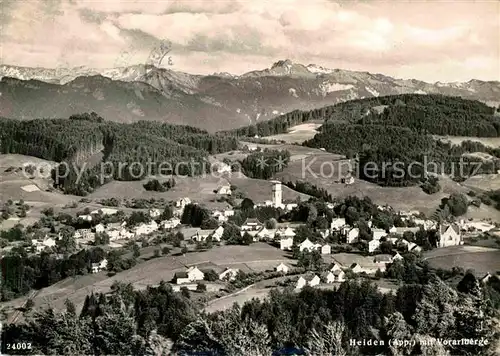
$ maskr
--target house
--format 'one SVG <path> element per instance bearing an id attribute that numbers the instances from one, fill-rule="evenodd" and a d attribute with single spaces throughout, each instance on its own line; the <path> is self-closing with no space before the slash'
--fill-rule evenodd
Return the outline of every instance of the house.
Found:
<path id="1" fill-rule="evenodd" d="M 169 230 L 174 228 L 180 225 L 181 222 L 180 219 L 176 218 L 170 218 L 172 219 L 160 221 L 160 224 L 161 228 L 165 230 Z"/>
<path id="2" fill-rule="evenodd" d="M 380 244 L 380 240 L 374 239 L 368 242 L 368 252 L 371 253 L 375 251 L 379 248 Z"/>
<path id="3" fill-rule="evenodd" d="M 387 236 L 388 235 L 385 230 L 381 229 L 374 228 L 373 230 L 372 228 L 373 239 L 375 240 L 379 240 L 383 237 Z"/>
<path id="4" fill-rule="evenodd" d="M 217 190 L 217 194 L 222 195 L 230 195 L 232 194 L 230 185 L 221 185 Z"/>
<path id="5" fill-rule="evenodd" d="M 212 238 L 213 241 L 217 241 L 220 242 L 224 231 L 224 227 L 220 226 L 218 228 L 213 231 Z"/>
<path id="6" fill-rule="evenodd" d="M 189 281 L 194 281 L 203 280 L 204 278 L 204 273 L 195 266 L 191 266 L 193 267 L 189 267 L 187 271 L 188 277 L 191 280 Z"/>
<path id="7" fill-rule="evenodd" d="M 305 286 L 308 285 L 312 287 L 318 285 L 321 281 L 320 277 L 314 274 L 309 275 L 301 276 L 298 280 L 296 285 L 296 289 L 301 289 Z"/>
<path id="8" fill-rule="evenodd" d="M 440 224 L 438 231 L 438 236 L 437 247 L 443 247 L 454 246 L 463 244 L 463 240 L 462 240 L 459 226 L 454 223 L 452 224 Z"/>
<path id="9" fill-rule="evenodd" d="M 102 209 L 95 210 L 90 213 L 92 215 L 113 215 L 117 213 L 118 211 L 117 209 L 107 208 L 100 208 Z"/>
<path id="10" fill-rule="evenodd" d="M 316 249 L 315 243 L 314 245 L 307 237 L 303 242 L 299 244 L 299 251 L 301 251 L 301 252 L 305 250 L 309 251 L 309 252 L 315 249 Z"/>
<path id="11" fill-rule="evenodd" d="M 323 239 L 327 239 L 330 235 L 330 230 L 328 229 L 321 229 L 317 230 L 317 231 Z"/>
<path id="12" fill-rule="evenodd" d="M 289 204 L 285 204 L 285 210 L 290 211 L 291 211 L 299 205 L 296 203 L 287 203 Z"/>
<path id="13" fill-rule="evenodd" d="M 398 232 L 398 228 L 397 228 L 394 226 L 390 227 L 388 231 L 390 232 L 388 233 L 396 233 Z"/>
<path id="14" fill-rule="evenodd" d="M 418 226 L 422 226 L 424 230 L 431 230 L 436 228 L 436 222 L 429 220 L 417 218 L 416 218 L 412 221 Z"/>
<path id="15" fill-rule="evenodd" d="M 90 229 L 79 229 L 75 231 L 73 237 L 76 239 L 89 239 L 93 238 L 93 234 Z"/>
<path id="16" fill-rule="evenodd" d="M 197 242 L 202 242 L 206 241 L 208 237 L 212 235 L 215 231 L 216 230 L 209 229 L 207 230 L 198 230 L 192 237 L 193 240 Z"/>
<path id="17" fill-rule="evenodd" d="M 100 223 L 99 224 L 95 226 L 95 232 L 98 233 L 104 233 L 106 229 L 104 225 Z"/>
<path id="18" fill-rule="evenodd" d="M 260 239 L 262 240 L 267 239 L 274 239 L 276 233 L 276 229 L 267 229 L 266 227 L 262 227 L 258 232 L 256 236 Z"/>
<path id="19" fill-rule="evenodd" d="M 291 249 L 293 245 L 293 238 L 291 237 L 287 237 L 289 238 L 281 238 L 280 241 L 280 249 L 283 250 L 291 250 Z"/>
<path id="20" fill-rule="evenodd" d="M 321 247 L 321 254 L 331 254 L 331 246 L 327 244 L 326 244 Z"/>
<path id="21" fill-rule="evenodd" d="M 32 240 L 32 244 L 35 248 L 37 252 L 39 252 L 43 251 L 47 248 L 51 248 L 55 246 L 56 246 L 56 240 L 50 237 L 46 237 L 43 239 L 34 239 Z"/>
<path id="22" fill-rule="evenodd" d="M 291 237 L 291 238 L 295 237 L 296 233 L 293 231 L 295 230 L 290 227 L 281 227 L 276 231 L 276 235 L 278 235 L 283 238 L 284 237 L 286 238 Z"/>
<path id="23" fill-rule="evenodd" d="M 228 221 L 228 217 L 224 215 L 224 213 L 222 211 L 216 210 L 212 213 L 212 217 L 216 218 L 220 224 L 221 223 Z"/>
<path id="24" fill-rule="evenodd" d="M 392 258 L 393 263 L 395 261 L 400 261 L 404 259 L 399 253 L 398 251 Z"/>
<path id="25" fill-rule="evenodd" d="M 154 219 L 158 218 L 161 214 L 161 211 L 160 210 L 155 208 L 156 209 L 150 209 L 149 212 L 149 216 Z"/>
<path id="26" fill-rule="evenodd" d="M 351 265 L 350 268 L 352 271 L 352 272 L 356 273 L 360 273 L 364 272 L 364 269 L 357 263 L 355 263 Z"/>
<path id="27" fill-rule="evenodd" d="M 342 271 L 342 270 L 341 266 L 337 263 L 334 263 L 332 267 L 331 266 L 330 271 L 334 272 L 337 271 Z"/>
<path id="28" fill-rule="evenodd" d="M 91 269 L 92 267 L 92 273 L 97 273 L 105 269 L 106 269 L 108 263 L 107 259 L 104 259 L 97 263 L 92 263 Z"/>
<path id="29" fill-rule="evenodd" d="M 254 218 L 247 218 L 244 223 L 241 227 L 241 230 L 246 231 L 256 231 L 260 230 L 263 226 L 263 225 L 258 219 Z"/>
<path id="30" fill-rule="evenodd" d="M 148 223 L 143 223 L 138 226 L 134 228 L 134 234 L 136 237 L 142 235 L 146 235 L 158 230 L 158 225 L 154 220 Z"/>
<path id="31" fill-rule="evenodd" d="M 348 185 L 350 185 L 354 183 L 354 178 L 351 176 L 347 177 L 341 178 L 341 183 Z"/>
<path id="32" fill-rule="evenodd" d="M 216 169 L 216 172 L 221 174 L 224 173 L 231 173 L 232 170 L 230 165 L 227 164 L 223 162 L 218 162 L 214 165 Z"/>
<path id="33" fill-rule="evenodd" d="M 320 276 L 323 278 L 321 278 L 323 282 L 330 284 L 334 282 L 335 282 L 335 276 L 331 271 L 329 272 L 325 272 Z"/>
<path id="34" fill-rule="evenodd" d="M 189 197 L 179 198 L 175 203 L 175 207 L 183 209 L 186 205 L 191 204 L 191 201 Z"/>
<path id="35" fill-rule="evenodd" d="M 233 281 L 236 277 L 239 272 L 239 269 L 226 268 L 223 272 L 219 274 L 219 280 L 224 281 Z"/>
<path id="36" fill-rule="evenodd" d="M 330 229 L 333 231 L 340 231 L 342 227 L 346 226 L 346 222 L 345 218 L 334 218 L 331 223 L 330 225 Z"/>
<path id="37" fill-rule="evenodd" d="M 174 276 L 175 283 L 177 284 L 181 284 L 190 283 L 191 281 L 187 272 L 176 272 Z"/>
<path id="38" fill-rule="evenodd" d="M 289 266 L 283 263 L 280 263 L 279 265 L 275 267 L 275 271 L 277 272 L 281 272 L 285 274 L 289 272 L 290 268 Z"/>
<path id="39" fill-rule="evenodd" d="M 93 217 L 90 215 L 79 215 L 78 218 L 79 219 L 90 222 L 91 220 L 92 222 Z"/>
<path id="40" fill-rule="evenodd" d="M 345 280 L 345 272 L 342 270 L 336 270 L 332 272 L 335 277 L 335 281 L 338 282 L 344 282 Z"/>
<path id="41" fill-rule="evenodd" d="M 359 228 L 349 228 L 345 233 L 346 241 L 349 245 L 358 241 L 359 233 Z"/>

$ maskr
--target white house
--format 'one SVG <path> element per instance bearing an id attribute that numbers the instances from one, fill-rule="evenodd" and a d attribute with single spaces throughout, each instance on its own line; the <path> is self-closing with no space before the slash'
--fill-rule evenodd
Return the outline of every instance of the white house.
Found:
<path id="1" fill-rule="evenodd" d="M 354 177 L 350 176 L 349 177 L 341 178 L 341 182 L 347 185 L 350 185 L 354 183 Z"/>
<path id="2" fill-rule="evenodd" d="M 392 263 L 393 261 L 393 257 L 389 254 L 381 254 L 374 256 L 373 262 L 379 265 L 383 265 L 384 267 L 388 264 Z"/>
<path id="3" fill-rule="evenodd" d="M 90 213 L 92 215 L 96 215 L 100 214 L 105 215 L 113 215 L 117 213 L 118 211 L 117 209 L 107 208 L 103 208 L 95 210 Z"/>
<path id="4" fill-rule="evenodd" d="M 379 248 L 380 244 L 380 240 L 374 239 L 368 242 L 368 252 L 371 253 L 375 251 Z"/>
<path id="5" fill-rule="evenodd" d="M 296 203 L 287 203 L 289 204 L 285 204 L 285 208 L 287 211 L 291 211 L 299 205 Z"/>
<path id="6" fill-rule="evenodd" d="M 230 185 L 221 185 L 217 190 L 217 194 L 222 195 L 230 195 L 232 194 Z"/>
<path id="7" fill-rule="evenodd" d="M 220 226 L 218 228 L 213 231 L 212 238 L 213 241 L 217 241 L 220 242 L 224 231 L 224 227 Z"/>
<path id="8" fill-rule="evenodd" d="M 73 237 L 76 239 L 88 239 L 92 238 L 94 234 L 92 233 L 90 229 L 79 229 L 75 231 Z"/>
<path id="9" fill-rule="evenodd" d="M 187 272 L 176 272 L 174 276 L 175 283 L 177 284 L 181 284 L 190 283 L 191 281 Z"/>
<path id="10" fill-rule="evenodd" d="M 39 252 L 40 252 L 46 249 L 47 248 L 51 248 L 55 246 L 56 246 L 56 240 L 50 237 L 46 238 L 42 239 L 44 240 L 33 239 L 32 241 L 32 245 L 35 246 L 36 251 Z"/>
<path id="11" fill-rule="evenodd" d="M 373 239 L 375 240 L 379 240 L 383 237 L 387 236 L 388 235 L 385 230 L 376 228 L 374 228 L 373 230 L 372 228 Z"/>
<path id="12" fill-rule="evenodd" d="M 279 265 L 275 267 L 275 271 L 277 272 L 281 272 L 285 274 L 289 272 L 290 268 L 289 266 L 283 263 L 280 263 Z"/>
<path id="13" fill-rule="evenodd" d="M 90 215 L 79 215 L 78 218 L 79 219 L 90 222 L 91 220 L 92 222 L 93 217 Z"/>
<path id="14" fill-rule="evenodd" d="M 136 237 L 142 235 L 146 235 L 158 230 L 158 225 L 154 220 L 148 223 L 143 223 L 138 226 L 134 228 L 134 234 Z"/>
<path id="15" fill-rule="evenodd" d="M 337 271 L 342 271 L 342 270 L 341 266 L 337 263 L 334 263 L 332 267 L 331 266 L 330 271 L 334 272 Z"/>
<path id="16" fill-rule="evenodd" d="M 389 229 L 389 233 L 396 233 L 398 232 L 398 228 L 397 228 L 394 226 L 393 226 Z"/>
<path id="17" fill-rule="evenodd" d="M 265 239 L 274 239 L 276 233 L 276 229 L 267 229 L 266 227 L 262 227 L 258 232 L 256 236 L 260 239 L 262 240 Z"/>
<path id="18" fill-rule="evenodd" d="M 217 174 L 218 173 L 231 173 L 232 171 L 231 166 L 223 162 L 218 162 L 214 165 L 216 169 Z"/>
<path id="19" fill-rule="evenodd" d="M 97 273 L 105 269 L 106 269 L 108 263 L 107 259 L 104 259 L 97 263 L 92 263 L 91 269 L 92 267 L 92 273 Z"/>
<path id="20" fill-rule="evenodd" d="M 399 253 L 398 251 L 392 258 L 392 261 L 400 261 L 404 259 Z"/>
<path id="21" fill-rule="evenodd" d="M 95 226 L 95 232 L 98 233 L 104 233 L 106 229 L 104 225 L 101 223 Z"/>
<path id="22" fill-rule="evenodd" d="M 186 205 L 191 204 L 191 199 L 188 197 L 178 199 L 175 203 L 175 207 L 183 209 Z"/>
<path id="23" fill-rule="evenodd" d="M 280 249 L 283 250 L 289 250 L 292 248 L 293 244 L 293 238 L 291 237 L 287 237 L 289 238 L 281 238 L 280 241 Z"/>
<path id="24" fill-rule="evenodd" d="M 346 221 L 345 218 L 334 218 L 331 223 L 330 225 L 330 229 L 333 231 L 340 231 L 340 229 L 346 225 Z"/>
<path id="25" fill-rule="evenodd" d="M 301 276 L 298 280 L 296 285 L 296 289 L 301 289 L 305 286 L 308 285 L 312 287 L 317 285 L 320 284 L 321 280 L 317 275 L 314 274 L 312 275 Z"/>
<path id="26" fill-rule="evenodd" d="M 439 238 L 437 242 L 437 247 L 443 247 L 454 246 L 463 244 L 463 243 L 459 226 L 454 223 L 452 224 L 443 224 L 439 226 L 438 233 Z"/>
<path id="27" fill-rule="evenodd" d="M 150 209 L 149 212 L 150 217 L 154 219 L 158 218 L 161 214 L 161 211 L 159 209 L 155 208 L 154 209 Z"/>
<path id="28" fill-rule="evenodd" d="M 309 251 L 309 252 L 315 249 L 316 249 L 316 245 L 311 242 L 307 237 L 306 240 L 305 240 L 299 244 L 299 251 L 301 251 L 301 252 L 305 250 Z"/>
<path id="29" fill-rule="evenodd" d="M 226 268 L 223 272 L 219 274 L 219 280 L 224 281 L 231 281 L 235 279 L 239 271 L 238 269 Z"/>
<path id="30" fill-rule="evenodd" d="M 204 278 L 204 273 L 195 266 L 192 266 L 191 268 L 190 266 L 186 272 L 190 281 L 194 281 L 203 280 Z"/>
<path id="31" fill-rule="evenodd" d="M 331 254 L 331 246 L 327 244 L 326 244 L 321 247 L 321 254 Z"/>
<path id="32" fill-rule="evenodd" d="M 329 273 L 333 273 L 333 274 L 335 277 L 335 281 L 338 282 L 344 282 L 345 280 L 345 272 L 342 270 L 336 270 L 332 272 Z"/>
<path id="33" fill-rule="evenodd" d="M 224 215 L 223 211 L 215 210 L 212 214 L 213 217 L 217 219 L 219 223 L 222 223 L 228 221 L 228 217 Z"/>
<path id="34" fill-rule="evenodd" d="M 290 227 L 281 227 L 283 228 L 279 228 L 276 232 L 276 235 L 278 235 L 281 237 L 291 237 L 293 238 L 296 234 L 292 228 Z"/>
<path id="35" fill-rule="evenodd" d="M 359 233 L 359 228 L 349 228 L 351 229 L 347 230 L 345 234 L 346 240 L 347 243 L 350 244 L 354 243 L 358 241 Z"/>
<path id="36" fill-rule="evenodd" d="M 258 219 L 254 218 L 247 218 L 241 228 L 242 231 L 257 231 L 261 229 L 263 225 Z"/>
<path id="37" fill-rule="evenodd" d="M 161 228 L 167 230 L 172 229 L 180 225 L 181 221 L 180 219 L 176 218 L 170 218 L 172 219 L 160 221 L 160 224 Z"/>
<path id="38" fill-rule="evenodd" d="M 322 274 L 322 278 L 324 282 L 330 284 L 335 282 L 335 275 L 330 271 L 331 272 L 326 272 Z"/>
<path id="39" fill-rule="evenodd" d="M 352 272 L 356 273 L 360 273 L 364 272 L 364 269 L 357 263 L 353 263 L 355 264 L 352 264 L 350 268 L 352 271 Z"/>
<path id="40" fill-rule="evenodd" d="M 207 229 L 209 230 L 198 230 L 192 237 L 193 240 L 197 242 L 203 242 L 207 240 L 207 238 L 213 234 L 215 230 Z"/>

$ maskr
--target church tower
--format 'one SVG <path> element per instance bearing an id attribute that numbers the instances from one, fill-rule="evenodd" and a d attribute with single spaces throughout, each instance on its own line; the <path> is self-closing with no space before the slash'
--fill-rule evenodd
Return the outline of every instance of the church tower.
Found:
<path id="1" fill-rule="evenodd" d="M 273 185 L 273 205 L 276 207 L 281 207 L 282 205 L 282 189 L 281 182 L 279 181 L 272 181 Z"/>

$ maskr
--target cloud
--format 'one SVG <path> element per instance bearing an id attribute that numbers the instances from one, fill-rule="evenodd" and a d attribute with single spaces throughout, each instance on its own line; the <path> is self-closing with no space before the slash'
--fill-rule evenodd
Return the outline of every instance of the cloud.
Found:
<path id="1" fill-rule="evenodd" d="M 263 0 L 217 1 L 186 0 L 155 2 L 116 0 L 104 1 L 52 1 L 48 5 L 35 1 L 10 3 L 8 11 L 10 15 L 2 38 L 4 45 L 4 61 L 10 63 L 53 66 L 57 59 L 48 57 L 47 53 L 64 54 L 65 61 L 72 64 L 105 67 L 113 66 L 124 52 L 135 52 L 124 61 L 131 64 L 145 60 L 149 51 L 163 39 L 172 41 L 172 53 L 178 70 L 201 73 L 220 71 L 239 73 L 243 70 L 266 67 L 277 60 L 287 58 L 305 63 L 315 62 L 324 66 L 384 73 L 390 75 L 434 81 L 468 80 L 473 77 L 480 79 L 499 80 L 500 36 L 500 4 L 491 2 L 375 2 L 352 2 L 284 0 L 268 1 Z M 33 19 L 35 13 L 40 19 Z"/>

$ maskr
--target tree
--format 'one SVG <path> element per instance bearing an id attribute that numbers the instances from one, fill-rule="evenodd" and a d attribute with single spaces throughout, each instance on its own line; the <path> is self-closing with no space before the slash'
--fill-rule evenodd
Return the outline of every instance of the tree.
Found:
<path id="1" fill-rule="evenodd" d="M 299 253 L 299 255 L 297 265 L 298 267 L 302 267 L 308 270 L 313 271 L 317 271 L 321 270 L 323 262 L 320 252 L 316 250 L 314 250 L 310 252 L 306 250 L 305 250 Z"/>
<path id="2" fill-rule="evenodd" d="M 133 253 L 133 257 L 136 258 L 140 257 L 140 255 L 141 255 L 139 246 L 134 242 L 133 247 L 132 245 Z"/>
<path id="3" fill-rule="evenodd" d="M 313 328 L 310 332 L 308 339 L 308 345 L 307 350 L 311 355 L 340 356 L 347 356 L 348 354 L 344 348 L 342 342 L 346 329 L 345 325 L 343 321 L 335 321 L 333 322 L 329 322 L 319 330 Z"/>
<path id="4" fill-rule="evenodd" d="M 275 218 L 271 218 L 265 221 L 265 227 L 268 229 L 276 229 L 277 224 L 277 220 Z"/>
<path id="5" fill-rule="evenodd" d="M 173 216 L 173 210 L 171 206 L 166 206 L 161 215 L 160 214 L 160 219 L 163 220 L 168 220 L 172 218 Z"/>
<path id="6" fill-rule="evenodd" d="M 207 290 L 206 284 L 204 283 L 198 283 L 197 286 L 197 291 L 200 292 L 206 292 Z"/>
<path id="7" fill-rule="evenodd" d="M 445 206 L 448 206 L 450 213 L 454 216 L 460 216 L 466 213 L 467 211 L 468 205 L 468 201 L 467 197 L 463 194 L 458 193 L 454 193 L 447 199 L 445 199 Z"/>
<path id="8" fill-rule="evenodd" d="M 166 246 L 162 248 L 162 254 L 165 255 L 169 254 L 170 250 L 167 246 Z"/>
<path id="9" fill-rule="evenodd" d="M 210 269 L 204 273 L 204 280 L 208 281 L 213 282 L 218 280 L 218 276 L 216 272 L 212 269 Z"/>
<path id="10" fill-rule="evenodd" d="M 251 199 L 245 197 L 241 203 L 240 207 L 243 213 L 247 214 L 251 212 L 253 212 L 255 204 L 254 203 Z"/>

